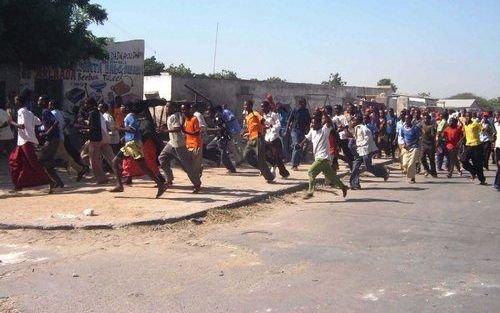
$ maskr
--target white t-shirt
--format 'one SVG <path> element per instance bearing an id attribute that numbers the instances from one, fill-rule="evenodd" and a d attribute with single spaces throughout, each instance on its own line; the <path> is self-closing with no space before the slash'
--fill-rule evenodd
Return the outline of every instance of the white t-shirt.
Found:
<path id="1" fill-rule="evenodd" d="M 500 122 L 495 122 L 496 138 L 495 144 L 495 148 L 500 148 Z"/>
<path id="2" fill-rule="evenodd" d="M 265 141 L 270 142 L 271 142 L 279 138 L 279 133 L 281 125 L 279 118 L 279 116 L 274 112 L 270 112 L 267 114 L 263 114 L 264 122 L 265 120 L 265 125 L 271 127 L 267 129 L 266 128 Z"/>
<path id="3" fill-rule="evenodd" d="M 339 130 L 342 125 L 345 129 L 343 131 L 339 131 L 339 139 L 342 140 L 348 139 L 348 137 L 346 129 L 347 129 L 349 124 L 347 119 L 346 116 L 341 114 L 341 115 L 334 116 L 332 119 L 333 124 L 336 125 Z"/>
<path id="4" fill-rule="evenodd" d="M 113 116 L 108 112 L 106 112 L 102 114 L 104 118 L 107 130 L 110 137 L 110 143 L 113 144 L 119 144 L 120 140 L 119 134 L 117 130 L 115 128 L 115 122 Z"/>
<path id="5" fill-rule="evenodd" d="M 332 129 L 325 124 L 321 129 L 315 130 L 312 127 L 309 132 L 305 137 L 313 143 L 313 152 L 316 159 L 329 159 L 329 148 L 330 150 L 329 136 Z"/>
<path id="6" fill-rule="evenodd" d="M 401 120 L 396 123 L 396 127 L 397 141 L 399 145 L 404 145 L 404 140 L 400 134 L 400 131 L 403 126 L 404 128 L 404 121 Z"/>
<path id="7" fill-rule="evenodd" d="M 14 138 L 10 125 L 5 126 L 7 127 L 0 128 L 0 140 L 11 140 Z M 10 120 L 10 116 L 6 110 L 0 109 L 0 126 L 4 124 L 5 122 L 9 122 Z"/>
<path id="8" fill-rule="evenodd" d="M 178 132 L 170 132 L 169 135 L 170 140 L 169 141 L 170 145 L 175 148 L 184 147 L 186 146 L 185 135 L 180 131 Z M 168 130 L 173 130 L 173 129 L 181 127 L 182 122 L 182 118 L 181 113 L 177 112 L 175 113 L 170 115 L 167 119 L 167 126 Z"/>
<path id="9" fill-rule="evenodd" d="M 361 124 L 356 126 L 355 130 L 356 134 L 356 144 L 357 152 L 359 156 L 364 156 L 368 155 L 372 152 L 376 151 L 377 149 L 375 142 L 373 138 L 373 135 L 369 128 L 365 125 Z"/>
<path id="10" fill-rule="evenodd" d="M 102 140 L 101 142 L 105 144 L 109 144 L 111 143 L 111 139 L 110 135 L 108 131 L 107 122 L 105 118 L 101 112 L 100 114 L 100 122 L 101 128 Z"/>
<path id="11" fill-rule="evenodd" d="M 202 132 L 205 132 L 207 127 L 207 125 L 203 115 L 199 112 L 197 111 L 192 114 L 198 119 L 200 128 L 201 128 Z"/>
<path id="12" fill-rule="evenodd" d="M 35 133 L 35 127 L 42 124 L 39 118 L 37 117 L 30 111 L 24 107 L 18 110 L 18 116 L 17 123 L 24 125 L 24 129 L 18 129 L 18 135 L 17 146 L 21 146 L 27 143 L 27 142 L 31 142 L 35 144 L 39 143 L 37 139 Z"/>

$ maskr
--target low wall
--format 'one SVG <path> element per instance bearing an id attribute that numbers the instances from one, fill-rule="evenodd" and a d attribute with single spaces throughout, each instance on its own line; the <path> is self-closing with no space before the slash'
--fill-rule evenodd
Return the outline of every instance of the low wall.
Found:
<path id="1" fill-rule="evenodd" d="M 240 111 L 244 101 L 252 99 L 257 103 L 265 99 L 266 94 L 269 93 L 273 96 L 275 102 L 279 102 L 290 105 L 294 107 L 298 100 L 305 97 L 308 100 L 308 104 L 311 109 L 329 104 L 331 105 L 344 104 L 359 97 L 367 95 L 377 95 L 381 93 L 388 95 L 392 92 L 388 87 L 358 87 L 348 86 L 333 88 L 324 85 L 314 84 L 292 83 L 256 81 L 246 80 L 227 80 L 204 78 L 197 78 L 173 76 L 171 88 L 171 100 L 194 100 L 194 94 L 183 85 L 188 85 L 208 97 L 216 104 L 224 105 L 236 112 Z"/>

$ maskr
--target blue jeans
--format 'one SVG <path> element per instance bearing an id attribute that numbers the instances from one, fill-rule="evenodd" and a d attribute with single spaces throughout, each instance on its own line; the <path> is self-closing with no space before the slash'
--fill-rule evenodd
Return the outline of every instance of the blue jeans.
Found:
<path id="1" fill-rule="evenodd" d="M 372 162 L 372 157 L 373 153 L 363 156 L 359 156 L 354 160 L 353 164 L 353 168 L 350 177 L 350 184 L 351 188 L 360 188 L 360 178 L 359 180 L 360 172 L 360 166 L 364 163 L 367 171 L 371 173 L 376 177 L 385 178 L 388 173 L 384 166 L 380 165 L 374 165 Z"/>
<path id="2" fill-rule="evenodd" d="M 282 152 L 284 161 L 286 162 L 290 160 L 290 137 L 289 135 L 285 135 L 283 131 L 281 134 L 282 145 L 283 147 Z"/>
<path id="3" fill-rule="evenodd" d="M 292 155 L 291 162 L 293 167 L 297 167 L 300 163 L 302 156 L 303 152 L 302 149 L 296 149 L 296 145 L 300 143 L 304 140 L 305 136 L 304 132 L 300 130 L 296 129 L 295 129 L 291 131 L 292 146 L 293 150 L 292 151 Z"/>
<path id="4" fill-rule="evenodd" d="M 439 145 L 440 146 L 438 150 L 437 148 L 437 168 L 441 170 L 442 168 L 443 163 L 445 156 L 446 158 L 446 168 L 448 169 L 450 164 L 450 160 L 447 151 L 448 153 L 448 151 L 444 142 L 440 142 Z"/>

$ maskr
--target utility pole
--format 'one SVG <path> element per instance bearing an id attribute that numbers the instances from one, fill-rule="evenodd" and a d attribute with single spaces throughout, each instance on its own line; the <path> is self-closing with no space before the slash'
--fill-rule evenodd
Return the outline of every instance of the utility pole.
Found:
<path id="1" fill-rule="evenodd" d="M 217 22 L 216 32 L 215 41 L 214 53 L 213 66 L 213 74 L 215 74 L 216 68 L 216 59 L 217 53 L 218 35 L 219 23 Z"/>

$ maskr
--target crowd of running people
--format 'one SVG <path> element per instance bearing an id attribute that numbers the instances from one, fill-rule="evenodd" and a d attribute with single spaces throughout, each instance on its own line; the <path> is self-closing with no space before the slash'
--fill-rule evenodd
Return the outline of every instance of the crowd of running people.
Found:
<path id="1" fill-rule="evenodd" d="M 241 119 L 229 109 L 221 106 L 209 106 L 200 111 L 186 102 L 180 106 L 167 102 L 165 106 L 166 122 L 154 120 L 145 101 L 123 103 L 118 96 L 112 105 L 88 98 L 71 121 L 56 101 L 42 94 L 34 106 L 24 95 L 15 96 L 15 109 L 7 110 L 5 103 L 0 103 L 0 152 L 9 155 L 9 170 L 15 192 L 27 187 L 48 185 L 50 194 L 65 186 L 58 173 L 58 167 L 65 167 L 74 173 L 77 181 L 93 178 L 98 185 L 110 184 L 110 173 L 114 176 L 114 186 L 110 192 L 124 192 L 124 185 L 133 185 L 133 177 L 148 176 L 157 186 L 156 198 L 160 197 L 175 182 L 171 164 L 174 160 L 186 174 L 193 186 L 193 194 L 201 191 L 204 159 L 218 166 L 224 166 L 229 174 L 238 175 L 238 168 L 245 162 L 258 169 L 266 182 L 273 183 L 277 174 L 284 178 L 290 175 L 289 169 L 296 172 L 307 157 L 308 147 L 312 147 L 313 161 L 308 170 L 309 186 L 304 198 L 311 198 L 314 193 L 316 177 L 323 172 L 328 184 L 340 188 L 345 198 L 348 189 L 361 189 L 360 172 L 362 164 L 374 176 L 389 180 L 388 168 L 374 163 L 372 159 L 386 157 L 398 161 L 409 183 L 415 183 L 417 174 L 427 177 L 436 177 L 441 174 L 450 178 L 455 174 L 462 176 L 466 170 L 472 180 L 478 179 L 480 185 L 488 184 L 483 170 L 489 170 L 489 164 L 496 164 L 497 171 L 493 186 L 496 190 L 500 190 L 498 163 L 500 156 L 500 113 L 456 111 L 430 111 L 426 108 L 403 109 L 397 117 L 393 109 L 381 109 L 368 106 L 362 101 L 345 105 L 327 106 L 310 110 L 305 99 L 300 100 L 295 108 L 275 102 L 269 94 L 257 109 L 252 101 L 244 101 Z M 339 160 L 345 162 L 350 171 L 349 188 L 338 178 Z"/>

